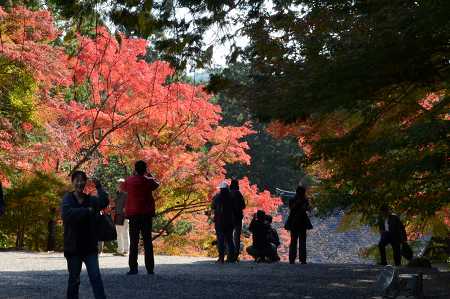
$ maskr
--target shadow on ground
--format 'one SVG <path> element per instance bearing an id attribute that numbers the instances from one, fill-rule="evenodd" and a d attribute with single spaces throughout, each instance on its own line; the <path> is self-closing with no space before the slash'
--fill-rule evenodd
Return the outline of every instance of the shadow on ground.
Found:
<path id="1" fill-rule="evenodd" d="M 252 262 L 242 262 L 238 264 L 217 265 L 210 261 L 200 261 L 183 264 L 160 264 L 156 266 L 155 275 L 146 275 L 145 269 L 141 267 L 139 275 L 131 276 L 126 276 L 127 267 L 120 268 L 123 262 L 126 267 L 126 259 L 120 260 L 118 266 L 116 257 L 101 257 L 101 265 L 115 263 L 115 266 L 101 268 L 106 291 L 108 298 L 273 298 L 346 298 L 374 298 L 378 292 L 374 287 L 374 283 L 381 268 L 368 265 L 329 265 L 325 264 L 291 265 L 283 263 L 273 264 L 256 264 Z M 0 271 L 0 298 L 64 298 L 67 276 L 67 272 L 63 270 L 35 271 L 9 271 Z M 85 269 L 83 271 L 81 281 L 80 298 L 92 298 L 92 294 Z M 442 295 L 442 290 L 431 285 L 432 279 L 437 273 L 432 271 L 427 277 L 429 281 L 425 280 L 425 290 L 429 286 Z M 428 298 L 448 298 L 448 297 L 434 296 Z M 443 279 L 450 279 L 449 274 Z"/>

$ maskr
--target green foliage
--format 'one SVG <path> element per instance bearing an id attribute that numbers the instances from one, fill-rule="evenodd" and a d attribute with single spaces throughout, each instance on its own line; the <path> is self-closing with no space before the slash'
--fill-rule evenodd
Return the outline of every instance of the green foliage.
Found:
<path id="1" fill-rule="evenodd" d="M 174 212 L 182 214 L 202 210 L 210 204 L 207 200 L 207 192 L 204 190 L 195 190 L 192 179 L 189 177 L 183 180 L 175 180 L 167 182 L 158 188 L 158 191 L 156 199 L 157 203 L 157 214 L 162 214 L 162 215 Z"/>
<path id="2" fill-rule="evenodd" d="M 165 228 L 167 226 L 168 231 L 173 229 L 173 225 L 166 226 L 168 225 L 168 219 L 163 215 L 157 215 L 153 218 L 153 222 L 152 229 L 154 232 L 158 232 Z"/>
<path id="3" fill-rule="evenodd" d="M 191 232 L 193 228 L 193 224 L 188 221 L 184 220 L 180 220 L 172 222 L 169 223 L 170 219 L 165 215 L 157 215 L 157 216 L 153 218 L 153 226 L 152 228 L 154 232 L 158 232 L 162 230 L 165 230 L 166 234 L 169 235 L 174 234 L 180 236 L 184 236 Z"/>
<path id="4" fill-rule="evenodd" d="M 28 122 L 32 123 L 36 122 L 35 116 L 36 104 L 34 97 L 37 87 L 37 86 L 31 74 L 19 63 L 7 59 L 3 56 L 0 56 L 0 117 L 3 117 L 7 119 L 16 127 L 17 127 L 24 122 Z"/>
<path id="5" fill-rule="evenodd" d="M 25 248 L 35 250 L 43 250 L 46 246 L 48 221 L 52 218 L 55 218 L 59 203 L 63 193 L 64 185 L 56 176 L 40 173 L 35 173 L 29 176 L 25 174 L 12 179 L 12 184 L 11 188 L 5 190 L 6 195 L 5 198 L 5 213 L 0 220 L 0 230 L 10 239 L 15 238 L 15 247 L 21 249 Z M 59 233 L 59 242 L 61 242 L 61 228 L 56 228 Z"/>
<path id="6" fill-rule="evenodd" d="M 12 242 L 8 236 L 8 235 L 0 231 L 0 248 L 7 248 L 12 247 Z"/>
<path id="7" fill-rule="evenodd" d="M 258 1 L 244 1 L 236 3 L 225 0 L 208 0 L 204 1 L 192 0 L 176 1 L 128 0 L 112 1 L 104 0 L 100 1 L 84 0 L 67 1 L 63 0 L 48 0 L 43 3 L 52 10 L 57 17 L 66 21 L 66 26 L 71 26 L 83 34 L 89 34 L 96 25 L 112 23 L 114 27 L 130 36 L 136 36 L 150 39 L 154 48 L 154 52 L 161 59 L 169 62 L 178 69 L 183 70 L 189 63 L 201 68 L 210 64 L 213 51 L 213 45 L 206 45 L 204 40 L 206 31 L 216 25 L 225 26 L 227 22 L 231 23 L 233 18 L 226 19 L 227 13 L 238 7 L 246 12 L 246 5 L 254 6 Z M 193 18 L 180 16 L 176 11 L 189 11 Z M 228 40 L 233 40 L 234 34 L 226 32 L 225 36 L 217 39 Z"/>
<path id="8" fill-rule="evenodd" d="M 305 136 L 313 147 L 312 155 L 300 161 L 308 171 L 329 170 L 329 174 L 321 178 L 315 203 L 324 212 L 339 208 L 351 207 L 353 212 L 363 215 L 363 222 L 373 222 L 379 206 L 386 203 L 392 206 L 397 213 L 404 213 L 418 222 L 428 221 L 437 211 L 450 205 L 448 160 L 449 144 L 447 140 L 450 128 L 448 118 L 450 76 L 448 43 L 450 36 L 449 1 L 312 1 L 274 1 L 273 11 L 268 13 L 255 5 L 253 12 L 246 17 L 246 33 L 251 41 L 241 55 L 249 67 L 248 79 L 242 84 L 226 75 L 213 77 L 210 90 L 224 90 L 242 100 L 259 119 L 264 121 L 279 120 L 286 123 L 301 122 L 308 127 L 301 136 Z M 440 98 L 426 107 L 419 102 L 432 92 Z"/>
<path id="9" fill-rule="evenodd" d="M 189 222 L 184 220 L 181 220 L 176 222 L 173 232 L 174 233 L 178 235 L 182 236 L 186 235 L 192 231 L 193 227 L 192 223 Z"/>
<path id="10" fill-rule="evenodd" d="M 221 106 L 222 110 L 222 119 L 221 124 L 227 126 L 240 126 L 247 122 L 252 121 L 252 128 L 257 132 L 244 138 L 250 147 L 248 152 L 251 157 L 251 165 L 235 164 L 226 166 L 227 176 L 241 178 L 247 176 L 252 184 L 256 184 L 260 190 L 268 190 L 275 194 L 275 188 L 279 188 L 287 190 L 294 190 L 305 173 L 298 166 L 297 162 L 302 155 L 298 148 L 298 144 L 294 138 L 287 138 L 282 140 L 276 139 L 269 134 L 266 130 L 266 125 L 261 123 L 252 116 L 251 112 L 241 98 L 237 97 L 234 93 L 230 92 L 230 88 L 216 95 L 213 101 Z M 249 70 L 243 65 L 236 65 L 224 71 L 223 75 L 227 78 L 233 79 L 235 84 L 245 85 L 250 84 L 248 80 Z"/>
<path id="11" fill-rule="evenodd" d="M 108 158 L 107 163 L 101 164 L 97 166 L 94 172 L 93 176 L 97 178 L 101 181 L 105 191 L 112 196 L 119 188 L 119 184 L 118 179 L 124 179 L 131 173 L 131 169 L 122 161 L 120 157 L 116 156 L 112 156 Z"/>
<path id="12" fill-rule="evenodd" d="M 37 0 L 0 0 L 0 6 L 5 7 L 6 11 L 16 5 L 20 5 L 25 6 L 31 9 L 37 9 L 41 7 L 43 1 Z"/>

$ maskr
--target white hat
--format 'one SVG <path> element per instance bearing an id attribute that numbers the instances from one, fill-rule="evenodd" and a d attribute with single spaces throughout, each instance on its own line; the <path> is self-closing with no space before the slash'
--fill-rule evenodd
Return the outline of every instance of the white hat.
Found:
<path id="1" fill-rule="evenodd" d="M 126 181 L 122 178 L 120 178 L 116 181 L 119 182 L 124 182 Z"/>
<path id="2" fill-rule="evenodd" d="M 217 188 L 220 189 L 224 189 L 228 188 L 228 185 L 226 181 L 225 180 L 221 182 Z"/>

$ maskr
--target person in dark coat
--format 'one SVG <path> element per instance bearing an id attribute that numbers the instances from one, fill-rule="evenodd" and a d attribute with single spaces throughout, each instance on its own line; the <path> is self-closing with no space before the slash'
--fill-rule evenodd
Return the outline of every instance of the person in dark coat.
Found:
<path id="1" fill-rule="evenodd" d="M 256 262 L 270 262 L 275 261 L 276 249 L 271 246 L 270 241 L 270 235 L 271 229 L 270 225 L 267 220 L 267 216 L 263 210 L 258 210 L 254 216 L 249 226 L 249 229 L 252 234 L 253 244 L 247 248 L 247 253 L 254 258 Z"/>
<path id="2" fill-rule="evenodd" d="M 396 266 L 401 266 L 401 244 L 406 242 L 407 238 L 405 228 L 400 219 L 396 214 L 392 214 L 388 206 L 385 205 L 380 208 L 380 216 L 378 222 L 380 233 L 380 240 L 378 245 L 380 254 L 380 265 L 387 265 L 386 253 L 385 248 L 389 243 L 393 250 L 394 262 Z"/>
<path id="3" fill-rule="evenodd" d="M 0 216 L 2 216 L 3 215 L 5 210 L 4 198 L 2 184 L 0 181 Z"/>
<path id="4" fill-rule="evenodd" d="M 306 248 L 306 242 L 307 230 L 312 228 L 311 222 L 306 212 L 310 209 L 309 201 L 306 197 L 306 190 L 303 186 L 298 186 L 294 198 L 290 200 L 289 205 L 290 212 L 288 218 L 285 228 L 290 231 L 290 237 L 291 237 L 289 249 L 289 261 L 291 264 L 295 263 L 297 252 L 297 243 L 299 243 L 299 259 L 302 264 L 306 264 L 306 259 L 307 255 Z"/>
<path id="5" fill-rule="evenodd" d="M 242 194 L 239 190 L 239 184 L 237 179 L 233 179 L 230 184 L 230 191 L 233 203 L 235 217 L 234 217 L 233 240 L 235 248 L 236 260 L 238 259 L 240 251 L 240 237 L 241 237 L 243 217 L 244 217 L 243 211 L 246 207 L 245 201 Z"/>
<path id="6" fill-rule="evenodd" d="M 129 220 L 129 234 L 130 238 L 129 259 L 129 270 L 126 275 L 134 275 L 138 273 L 138 246 L 141 234 L 144 242 L 145 266 L 148 274 L 154 274 L 154 254 L 152 240 L 152 221 L 155 214 L 155 201 L 152 192 L 156 190 L 160 184 L 152 175 L 147 172 L 147 164 L 141 160 L 135 163 L 135 175 L 129 177 L 121 184 L 121 190 L 127 193 L 127 199 L 125 205 L 125 215 Z"/>
<path id="7" fill-rule="evenodd" d="M 227 262 L 234 262 L 236 257 L 233 239 L 234 217 L 235 217 L 234 213 L 233 204 L 227 182 L 223 181 L 219 186 L 220 191 L 213 197 L 212 204 L 213 217 L 217 239 L 217 245 L 219 254 L 218 263 L 224 263 L 225 249 L 225 243 L 228 249 Z"/>
<path id="8" fill-rule="evenodd" d="M 126 199 L 127 197 L 125 193 L 117 190 L 115 198 L 114 217 L 114 223 L 116 228 L 117 234 L 117 243 L 118 245 L 116 255 L 124 256 L 128 254 L 130 242 L 129 241 L 129 220 L 125 218 L 125 213 Z M 122 183 L 126 180 L 123 179 L 119 179 L 119 182 Z"/>
<path id="9" fill-rule="evenodd" d="M 67 298 L 78 298 L 79 287 L 80 283 L 80 274 L 83 261 L 86 267 L 95 298 L 106 298 L 99 268 L 97 242 L 98 241 L 96 233 L 95 220 L 101 209 L 105 208 L 109 204 L 108 196 L 97 179 L 93 179 L 97 192 L 97 196 L 92 196 L 83 192 L 87 182 L 87 177 L 85 173 L 81 171 L 75 171 L 70 178 L 75 191 L 66 193 L 63 197 L 61 211 L 64 229 L 64 256 L 66 257 L 69 275 L 67 293 Z"/>

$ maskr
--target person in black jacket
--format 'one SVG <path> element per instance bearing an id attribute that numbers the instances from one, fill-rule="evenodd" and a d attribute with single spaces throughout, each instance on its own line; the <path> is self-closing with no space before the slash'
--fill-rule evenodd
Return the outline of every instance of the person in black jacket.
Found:
<path id="1" fill-rule="evenodd" d="M 392 214 L 388 206 L 385 205 L 380 208 L 380 216 L 378 222 L 380 233 L 380 240 L 378 245 L 379 249 L 381 262 L 379 263 L 382 265 L 387 265 L 386 253 L 385 248 L 390 243 L 393 250 L 394 261 L 396 266 L 401 266 L 401 244 L 406 242 L 407 240 L 406 232 L 403 224 L 398 216 L 394 214 Z"/>
<path id="2" fill-rule="evenodd" d="M 92 196 L 83 192 L 87 182 L 87 177 L 85 173 L 81 171 L 75 171 L 70 178 L 75 191 L 66 193 L 63 198 L 61 211 L 62 215 L 64 230 L 64 256 L 66 256 L 69 275 L 67 293 L 67 298 L 78 298 L 79 287 L 80 283 L 80 274 L 83 261 L 86 267 L 95 298 L 106 298 L 99 268 L 96 230 L 95 223 L 96 215 L 98 215 L 100 210 L 106 207 L 109 203 L 108 196 L 97 179 L 93 179 L 97 192 L 97 196 Z"/>
<path id="3" fill-rule="evenodd" d="M 276 260 L 276 248 L 273 248 L 270 243 L 270 231 L 271 227 L 267 220 L 267 216 L 263 210 L 258 210 L 254 216 L 249 226 L 249 230 L 252 234 L 253 242 L 251 246 L 247 247 L 247 253 L 253 257 L 257 263 L 262 262 L 271 262 Z"/>
<path id="4" fill-rule="evenodd" d="M 289 207 L 290 211 L 287 222 L 285 228 L 290 231 L 291 241 L 290 239 L 289 254 L 289 260 L 290 264 L 294 264 L 296 259 L 297 251 L 297 244 L 299 241 L 299 259 L 302 264 L 306 264 L 306 259 L 307 255 L 306 250 L 306 234 L 307 230 L 312 229 L 312 225 L 307 213 L 310 208 L 309 202 L 306 196 L 306 190 L 303 186 L 298 186 L 294 197 L 289 203 Z"/>
<path id="5" fill-rule="evenodd" d="M 237 260 L 239 256 L 240 252 L 240 240 L 242 229 L 242 225 L 244 214 L 243 216 L 243 211 L 246 207 L 245 201 L 242 194 L 239 190 L 239 184 L 237 179 L 233 179 L 230 184 L 230 192 L 233 203 L 234 211 L 234 218 L 233 239 L 235 250 L 235 259 Z"/>
<path id="6" fill-rule="evenodd" d="M 233 204 L 227 182 L 223 181 L 219 186 L 220 191 L 214 197 L 212 201 L 212 210 L 214 214 L 213 218 L 215 225 L 215 229 L 217 237 L 217 244 L 219 255 L 218 263 L 224 263 L 225 249 L 225 244 L 227 244 L 228 249 L 227 262 L 235 262 L 235 252 L 233 240 L 234 216 Z"/>

